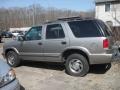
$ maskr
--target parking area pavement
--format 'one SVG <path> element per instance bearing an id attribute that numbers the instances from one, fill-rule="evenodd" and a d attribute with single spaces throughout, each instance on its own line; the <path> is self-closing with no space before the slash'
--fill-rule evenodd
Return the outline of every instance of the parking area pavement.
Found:
<path id="1" fill-rule="evenodd" d="M 99 66 L 100 65 L 91 67 L 90 72 L 84 77 L 75 77 L 67 75 L 64 70 L 64 66 L 56 63 L 50 63 L 32 62 L 23 62 L 21 66 L 15 69 L 17 74 L 17 76 L 21 84 L 25 89 L 26 90 L 120 90 L 119 82 L 120 80 L 120 73 L 119 68 L 120 66 L 117 64 L 113 64 L 111 68 L 108 70 Z"/>
<path id="2" fill-rule="evenodd" d="M 70 76 L 66 74 L 64 69 L 64 65 L 59 63 L 49 63 L 41 62 L 27 61 L 23 61 L 20 67 L 15 68 L 17 77 L 19 80 L 22 87 L 22 89 L 20 90 L 120 90 L 120 84 L 119 86 L 120 78 L 120 64 L 118 63 L 119 62 L 110 64 L 106 67 L 101 66 L 103 65 L 95 65 L 90 67 L 90 71 L 89 72 L 86 76 L 82 77 L 76 77 Z M 0 53 L 2 52 L 2 48 L 0 48 Z M 1 55 L 0 54 L 0 58 L 2 58 L 3 59 Z"/>

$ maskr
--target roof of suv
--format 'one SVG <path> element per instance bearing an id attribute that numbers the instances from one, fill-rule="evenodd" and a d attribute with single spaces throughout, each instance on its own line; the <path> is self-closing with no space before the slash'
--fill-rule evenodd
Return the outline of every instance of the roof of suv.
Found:
<path id="1" fill-rule="evenodd" d="M 70 17 L 68 18 L 59 18 L 56 20 L 52 21 L 48 21 L 44 23 L 39 25 L 33 26 L 31 27 L 36 27 L 41 26 L 45 24 L 54 24 L 67 22 L 74 21 L 83 21 L 90 20 L 94 21 L 95 19 L 95 21 L 100 19 L 91 18 L 87 18 L 75 17 Z"/>
<path id="2" fill-rule="evenodd" d="M 45 22 L 45 24 L 50 24 L 48 23 L 52 24 L 51 23 L 63 22 L 74 21 L 78 21 L 91 20 L 97 20 L 92 18 L 87 18 L 75 17 L 70 17 L 68 18 L 60 18 L 56 20 L 52 21 Z"/>

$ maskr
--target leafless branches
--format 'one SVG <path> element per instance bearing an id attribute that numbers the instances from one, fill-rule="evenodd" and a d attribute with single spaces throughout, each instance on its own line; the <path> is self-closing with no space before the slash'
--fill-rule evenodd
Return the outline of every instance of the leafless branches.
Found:
<path id="1" fill-rule="evenodd" d="M 93 11 L 91 12 L 81 12 L 69 10 L 63 10 L 54 8 L 50 7 L 52 8 L 47 8 L 47 9 L 42 7 L 39 5 L 32 5 L 32 6 L 21 8 L 17 7 L 11 8 L 0 8 L 0 30 L 7 30 L 11 27 L 29 27 L 33 25 L 38 25 L 47 21 L 54 20 L 58 18 L 65 17 L 77 16 L 86 17 L 86 16 L 89 17 L 94 17 L 94 13 Z"/>

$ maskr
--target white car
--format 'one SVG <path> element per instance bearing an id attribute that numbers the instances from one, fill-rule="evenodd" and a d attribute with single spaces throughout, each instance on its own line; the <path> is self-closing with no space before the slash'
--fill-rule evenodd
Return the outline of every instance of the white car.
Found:
<path id="1" fill-rule="evenodd" d="M 13 31 L 12 34 L 15 38 L 16 37 L 23 31 Z"/>

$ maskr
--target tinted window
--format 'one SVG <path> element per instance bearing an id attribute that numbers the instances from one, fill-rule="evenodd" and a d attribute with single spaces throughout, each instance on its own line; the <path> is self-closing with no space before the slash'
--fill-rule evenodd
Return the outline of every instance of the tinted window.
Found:
<path id="1" fill-rule="evenodd" d="M 73 33 L 76 37 L 100 37 L 101 35 L 101 34 L 99 30 L 96 26 L 94 22 L 90 20 L 85 20 L 87 21 L 76 21 L 68 22 L 69 25 Z"/>
<path id="2" fill-rule="evenodd" d="M 52 25 L 48 25 L 46 31 L 46 39 L 53 39 L 64 38 L 65 36 L 65 34 L 64 34 L 62 26 L 59 24 L 54 24 Z"/>
<path id="3" fill-rule="evenodd" d="M 25 39 L 28 40 L 40 40 L 41 39 L 42 27 L 34 27 L 30 29 L 31 30 L 27 32 L 25 36 Z"/>

